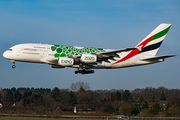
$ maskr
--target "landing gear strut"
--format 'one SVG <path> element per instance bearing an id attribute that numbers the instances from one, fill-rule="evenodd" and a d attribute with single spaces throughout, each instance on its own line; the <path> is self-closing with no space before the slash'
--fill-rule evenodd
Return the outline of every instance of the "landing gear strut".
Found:
<path id="1" fill-rule="evenodd" d="M 13 62 L 12 68 L 14 69 L 16 66 L 15 65 L 15 61 L 11 61 Z"/>
<path id="2" fill-rule="evenodd" d="M 81 70 L 77 69 L 79 70 L 75 71 L 75 74 L 79 74 L 77 73 L 82 74 L 90 74 L 94 73 L 94 70 L 87 70 L 85 69 Z"/>

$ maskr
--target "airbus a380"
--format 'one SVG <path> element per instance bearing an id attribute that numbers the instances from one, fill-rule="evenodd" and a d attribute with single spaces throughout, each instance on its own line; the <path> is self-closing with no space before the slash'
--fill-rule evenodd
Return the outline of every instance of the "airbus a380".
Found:
<path id="1" fill-rule="evenodd" d="M 74 74 L 79 74 L 77 73 L 83 74 L 94 73 L 94 70 L 90 70 L 93 69 L 107 69 L 120 68 L 136 66 L 151 64 L 164 61 L 165 58 L 172 57 L 176 55 L 171 55 L 155 56 L 157 52 L 167 33 L 171 26 L 171 24 L 161 24 L 155 29 L 146 37 L 135 47 L 115 50 L 98 48 L 80 47 L 61 45 L 38 44 L 31 43 L 23 44 L 19 44 L 12 47 L 3 54 L 4 58 L 11 60 L 13 64 L 12 68 L 15 68 L 15 61 L 27 62 L 36 63 L 42 63 L 49 64 L 54 68 L 61 68 L 70 67 L 77 68 L 77 69 Z"/>

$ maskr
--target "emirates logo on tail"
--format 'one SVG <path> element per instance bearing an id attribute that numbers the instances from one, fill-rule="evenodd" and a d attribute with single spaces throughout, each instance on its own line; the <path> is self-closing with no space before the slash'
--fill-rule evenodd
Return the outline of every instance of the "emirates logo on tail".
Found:
<path id="1" fill-rule="evenodd" d="M 143 46 L 143 45 L 140 46 L 136 48 L 140 50 L 138 51 L 141 51 Z"/>

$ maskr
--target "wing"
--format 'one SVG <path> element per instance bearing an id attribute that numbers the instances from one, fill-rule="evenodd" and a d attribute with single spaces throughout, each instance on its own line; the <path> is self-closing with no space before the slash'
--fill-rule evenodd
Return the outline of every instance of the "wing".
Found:
<path id="1" fill-rule="evenodd" d="M 116 53 L 124 52 L 136 49 L 138 48 L 124 48 L 126 49 L 122 49 L 114 50 L 106 52 L 95 53 L 91 53 L 89 54 L 96 55 L 98 58 L 97 62 L 93 63 L 84 63 L 80 61 L 81 57 L 81 55 L 77 55 L 67 57 L 70 58 L 74 59 L 75 63 L 79 64 L 80 65 L 84 65 L 88 67 L 89 68 L 91 68 L 98 63 L 102 63 L 102 61 L 109 62 L 108 59 L 114 60 L 116 60 L 112 58 L 114 57 L 118 57 L 120 56 Z M 54 65 L 58 65 L 58 62 L 59 58 L 49 57 L 47 58 L 41 60 L 41 61 L 48 64 Z"/>
<path id="2" fill-rule="evenodd" d="M 124 49 L 112 50 L 112 51 L 97 53 L 92 53 L 90 54 L 97 55 L 99 59 L 98 59 L 97 63 L 101 63 L 103 61 L 109 63 L 111 62 L 107 60 L 110 59 L 115 61 L 117 61 L 113 58 L 116 57 L 120 58 L 118 54 L 117 53 L 130 51 L 138 48 L 126 48 Z"/>
<path id="3" fill-rule="evenodd" d="M 97 63 L 102 62 L 102 61 L 109 62 L 108 59 L 114 60 L 116 60 L 112 58 L 114 57 L 118 57 L 119 59 L 119 55 L 116 53 L 124 52 L 136 49 L 138 48 L 126 48 L 124 49 L 113 50 L 106 52 L 94 53 L 90 53 L 90 54 L 98 56 L 98 60 Z M 76 55 L 78 56 L 69 56 L 69 58 L 73 58 L 75 61 L 79 62 L 81 57 L 81 55 Z M 92 66 L 92 65 L 93 64 L 89 65 Z"/>
<path id="4" fill-rule="evenodd" d="M 117 55 L 117 53 L 124 52 L 136 49 L 138 48 L 124 48 L 126 49 L 122 49 L 114 50 L 106 52 L 96 53 L 91 53 L 98 56 L 107 57 L 119 57 L 119 55 Z"/>
<path id="5" fill-rule="evenodd" d="M 124 52 L 136 49 L 138 48 L 124 48 L 126 49 L 122 49 L 114 50 L 106 52 L 102 52 L 101 54 L 112 54 L 117 53 Z"/>

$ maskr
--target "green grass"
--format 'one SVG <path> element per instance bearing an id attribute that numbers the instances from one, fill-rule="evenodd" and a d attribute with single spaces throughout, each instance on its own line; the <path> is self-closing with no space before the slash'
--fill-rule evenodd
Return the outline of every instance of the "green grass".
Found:
<path id="1" fill-rule="evenodd" d="M 0 117 L 0 120 L 56 120 L 58 119 L 50 118 L 33 118 L 19 117 Z M 62 120 L 63 120 L 63 119 L 62 118 Z"/>
<path id="2" fill-rule="evenodd" d="M 73 120 L 71 119 L 67 119 L 53 118 L 33 118 L 19 117 L 0 117 L 0 120 Z M 92 120 L 90 119 L 74 119 L 77 120 Z M 97 119 L 92 119 L 95 120 Z"/>

